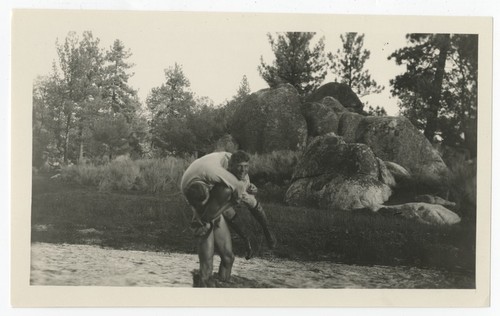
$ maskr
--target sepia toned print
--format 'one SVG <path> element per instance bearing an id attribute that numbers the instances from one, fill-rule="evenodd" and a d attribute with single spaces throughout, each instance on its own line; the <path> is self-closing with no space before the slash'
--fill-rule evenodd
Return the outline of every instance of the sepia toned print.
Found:
<path id="1" fill-rule="evenodd" d="M 12 152 L 17 158 L 13 194 L 30 196 L 29 201 L 13 200 L 22 224 L 13 228 L 13 240 L 25 247 L 13 250 L 15 280 L 13 301 L 23 306 L 195 306 L 181 298 L 185 290 L 204 297 L 203 306 L 226 306 L 217 296 L 218 291 L 247 291 L 254 299 L 238 298 L 227 305 L 286 306 L 480 306 L 488 301 L 489 241 L 489 174 L 481 168 L 489 164 L 489 141 L 483 144 L 477 135 L 490 135 L 489 125 L 482 121 L 490 110 L 490 83 L 481 78 L 489 73 L 491 20 L 478 18 L 381 17 L 282 15 L 273 20 L 269 15 L 237 14 L 42 11 L 18 10 L 13 17 L 13 98 L 14 134 L 26 139 Z M 187 169 L 216 151 L 229 153 L 219 166 L 210 161 L 202 175 L 214 172 L 197 192 L 180 185 Z M 249 154 L 242 170 L 231 168 L 230 157 L 239 151 Z M 76 296 L 60 302 L 41 298 L 63 290 Z M 111 298 L 105 303 L 96 303 L 94 288 Z M 117 299 L 123 290 L 139 294 L 129 301 Z M 354 299 L 352 289 L 367 296 L 363 302 Z M 265 292 L 271 290 L 278 294 L 272 301 Z M 27 49 L 40 52 L 28 59 Z M 218 201 L 214 210 L 208 211 L 211 201 Z M 307 297 L 299 302 L 294 297 L 300 293 Z M 205 252 L 215 250 L 213 261 Z M 415 302 L 415 293 L 426 299 Z M 198 292 L 191 288 L 212 287 Z M 118 23 L 123 19 L 132 21 L 126 25 Z M 339 18 L 351 22 L 338 25 Z"/>

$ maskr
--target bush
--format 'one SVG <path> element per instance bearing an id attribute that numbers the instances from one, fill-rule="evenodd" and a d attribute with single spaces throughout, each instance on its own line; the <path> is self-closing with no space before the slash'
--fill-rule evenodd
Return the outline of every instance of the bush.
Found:
<path id="1" fill-rule="evenodd" d="M 111 163 L 104 167 L 103 178 L 99 184 L 99 189 L 105 191 L 114 190 L 127 191 L 133 189 L 138 180 L 140 176 L 140 169 L 137 163 L 133 161 L 128 158 L 123 159 L 117 159 L 112 161 Z"/>
<path id="2" fill-rule="evenodd" d="M 284 150 L 282 151 L 276 151 L 266 154 L 255 154 L 251 155 L 249 175 L 251 182 L 256 184 L 259 189 L 258 197 L 262 200 L 277 202 L 283 202 L 285 194 L 289 186 L 294 170 L 299 158 L 300 152 L 294 151 Z"/>
<path id="3" fill-rule="evenodd" d="M 475 159 L 470 161 L 458 161 L 455 163 L 450 163 L 449 167 L 450 171 L 450 175 L 448 180 L 449 192 L 449 199 L 457 203 L 457 211 L 461 216 L 474 219 L 476 214 L 476 205 L 477 201 L 476 197 L 477 185 L 477 179 L 476 175 L 477 169 L 477 163 Z"/>
<path id="4" fill-rule="evenodd" d="M 262 184 L 270 182 L 279 185 L 287 184 L 291 179 L 294 168 L 298 161 L 300 152 L 284 150 L 282 151 L 276 151 L 266 154 L 255 154 L 251 155 L 249 175 L 252 182 Z"/>
<path id="5" fill-rule="evenodd" d="M 61 179 L 67 181 L 77 183 L 82 185 L 95 186 L 99 186 L 104 177 L 104 167 L 100 166 L 96 166 L 89 164 L 83 164 L 81 165 L 73 165 L 63 166 L 61 169 Z"/>
<path id="6" fill-rule="evenodd" d="M 181 180 L 184 170 L 188 167 L 191 160 L 172 157 L 166 157 L 168 158 L 159 159 L 141 160 L 137 162 L 140 167 L 140 177 L 138 185 L 138 189 L 141 191 L 145 191 L 151 193 L 170 192 L 179 190 Z"/>
<path id="7" fill-rule="evenodd" d="M 61 176 L 63 180 L 85 185 L 96 187 L 103 191 L 129 191 L 133 190 L 148 193 L 155 193 L 174 192 L 179 191 L 180 182 L 184 171 L 192 160 L 173 157 L 169 157 L 161 159 L 150 159 L 132 160 L 127 157 L 120 157 L 106 164 L 97 166 L 90 164 L 75 165 L 64 167 L 61 172 Z"/>

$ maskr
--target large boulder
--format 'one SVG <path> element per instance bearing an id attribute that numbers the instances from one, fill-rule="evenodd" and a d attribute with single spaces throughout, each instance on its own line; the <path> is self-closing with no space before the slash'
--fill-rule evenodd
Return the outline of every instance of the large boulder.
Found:
<path id="1" fill-rule="evenodd" d="M 449 201 L 438 196 L 436 196 L 427 194 L 425 195 L 420 195 L 415 197 L 415 201 L 418 202 L 422 202 L 430 204 L 434 204 L 441 205 L 447 207 L 452 208 L 456 207 L 456 203 L 454 202 Z"/>
<path id="2" fill-rule="evenodd" d="M 364 120 L 365 116 L 355 113 L 349 112 L 342 114 L 339 118 L 337 134 L 342 136 L 346 142 L 351 143 L 357 141 L 357 135 L 358 127 L 363 120 Z"/>
<path id="3" fill-rule="evenodd" d="M 364 105 L 363 104 L 358 97 L 346 83 L 331 82 L 324 85 L 320 87 L 312 93 L 306 98 L 306 102 L 318 102 L 322 100 L 327 96 L 332 97 L 339 101 L 348 111 L 355 112 L 360 114 L 364 113 L 363 109 Z"/>
<path id="4" fill-rule="evenodd" d="M 391 194 L 390 186 L 380 180 L 380 163 L 368 146 L 361 144 L 347 144 L 342 138 L 331 133 L 313 139 L 307 147 L 302 157 L 297 164 L 292 179 L 292 183 L 285 195 L 285 201 L 291 205 L 307 205 L 336 210 L 375 209 L 388 200 Z"/>
<path id="5" fill-rule="evenodd" d="M 340 117 L 346 112 L 348 112 L 339 101 L 332 97 L 326 97 L 320 102 L 307 102 L 302 105 L 302 114 L 305 119 L 307 127 L 307 135 L 309 139 L 320 135 L 324 135 L 331 132 L 338 133 Z"/>
<path id="6" fill-rule="evenodd" d="M 385 184 L 392 188 L 395 188 L 397 183 L 396 180 L 395 176 L 386 165 L 388 164 L 379 158 L 377 158 L 377 160 L 379 164 L 379 179 Z"/>
<path id="7" fill-rule="evenodd" d="M 350 112 L 338 102 L 330 97 L 326 97 L 320 102 L 313 102 L 304 104 L 302 112 L 306 120 L 309 139 L 332 132 L 342 137 L 348 143 L 360 143 L 368 145 L 378 158 L 401 166 L 411 174 L 412 178 L 418 183 L 426 184 L 432 187 L 441 185 L 448 175 L 448 169 L 438 153 L 424 135 L 415 128 L 408 119 L 401 117 L 388 117 L 366 116 Z"/>
<path id="8" fill-rule="evenodd" d="M 394 162 L 404 167 L 416 178 L 420 181 L 433 185 L 439 184 L 448 176 L 448 169 L 440 156 L 423 134 L 419 132 L 407 118 L 401 117 L 377 117 L 372 116 L 363 118 L 356 130 L 356 137 L 355 141 L 366 144 L 372 149 L 377 156 L 384 160 Z"/>
<path id="9" fill-rule="evenodd" d="M 285 84 L 272 89 L 262 89 L 248 96 L 236 107 L 231 128 L 231 133 L 241 149 L 251 152 L 264 153 L 280 150 L 285 150 L 289 149 L 294 150 L 301 146 L 305 138 L 306 131 L 304 118 L 301 114 L 301 100 L 295 88 L 289 84 Z"/>
<path id="10" fill-rule="evenodd" d="M 389 161 L 384 161 L 386 167 L 395 179 L 396 183 L 407 182 L 411 180 L 411 174 L 403 167 L 393 162 Z"/>
<path id="11" fill-rule="evenodd" d="M 391 216 L 396 216 L 405 218 L 426 224 L 441 225 L 451 225 L 459 223 L 461 219 L 457 214 L 441 205 L 437 204 L 433 204 L 418 202 L 420 203 L 408 203 L 399 205 L 385 206 L 377 211 L 382 215 Z"/>

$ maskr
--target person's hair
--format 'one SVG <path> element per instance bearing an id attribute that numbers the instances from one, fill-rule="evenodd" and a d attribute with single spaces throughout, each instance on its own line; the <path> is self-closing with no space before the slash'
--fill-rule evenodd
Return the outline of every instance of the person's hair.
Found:
<path id="1" fill-rule="evenodd" d="M 250 155 L 246 152 L 242 150 L 239 150 L 237 151 L 231 155 L 230 162 L 233 164 L 237 164 L 243 162 L 249 162 L 250 158 Z"/>
<path id="2" fill-rule="evenodd" d="M 201 183 L 197 182 L 195 182 L 188 187 L 185 193 L 185 195 L 187 199 L 190 203 L 195 202 L 201 203 L 202 202 L 206 199 L 209 193 L 208 190 L 207 186 Z"/>

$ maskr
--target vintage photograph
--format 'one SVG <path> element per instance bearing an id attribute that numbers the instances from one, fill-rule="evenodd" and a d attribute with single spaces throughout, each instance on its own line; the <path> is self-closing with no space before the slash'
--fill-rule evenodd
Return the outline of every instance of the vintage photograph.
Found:
<path id="1" fill-rule="evenodd" d="M 31 33 L 30 46 L 36 50 L 29 61 L 29 116 L 30 179 L 29 240 L 29 287 L 70 287 L 294 289 L 361 289 L 478 290 L 478 216 L 488 217 L 491 210 L 478 207 L 478 121 L 482 41 L 488 40 L 476 28 L 481 19 L 446 20 L 435 32 L 431 27 L 400 26 L 403 20 L 372 17 L 374 24 L 364 18 L 341 24 L 336 16 L 269 15 L 147 12 L 16 10 L 13 20 L 14 40 Z"/>

